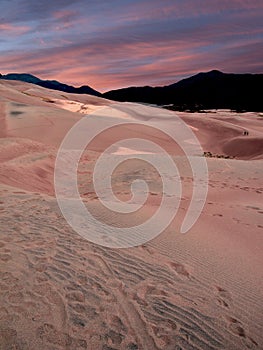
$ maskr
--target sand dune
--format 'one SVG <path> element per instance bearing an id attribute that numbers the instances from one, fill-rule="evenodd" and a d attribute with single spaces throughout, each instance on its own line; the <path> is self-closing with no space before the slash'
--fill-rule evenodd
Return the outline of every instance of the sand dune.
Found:
<path id="1" fill-rule="evenodd" d="M 262 137 L 263 133 L 262 116 L 258 113 L 237 113 L 229 111 L 208 112 L 206 113 L 189 113 L 177 112 L 178 115 L 187 123 L 198 130 L 193 129 L 198 137 L 205 151 L 208 151 L 224 155 L 233 156 L 238 159 L 262 159 L 263 150 Z M 248 132 L 248 135 L 244 135 L 244 132 Z"/>
<path id="2" fill-rule="evenodd" d="M 53 180 L 55 159 L 58 147 L 67 132 L 83 115 L 102 110 L 103 106 L 111 106 L 111 102 L 94 96 L 65 94 L 24 83 L 0 80 L 0 200 L 1 228 L 0 244 L 1 276 L 0 349 L 57 349 L 126 350 L 224 349 L 228 350 L 262 349 L 263 278 L 262 235 L 263 222 L 262 191 L 262 142 L 263 138 L 262 117 L 256 113 L 239 114 L 226 111 L 209 112 L 202 114 L 178 113 L 181 118 L 192 127 L 204 150 L 214 154 L 237 157 L 233 159 L 208 158 L 209 180 L 208 197 L 200 219 L 187 234 L 179 234 L 179 228 L 192 196 L 192 175 L 188 164 L 180 149 L 164 135 L 146 128 L 139 130 L 129 125 L 120 135 L 117 129 L 109 135 L 103 135 L 84 153 L 79 170 L 79 189 L 86 206 L 96 216 L 113 227 L 127 223 L 126 217 L 114 213 L 101 206 L 92 183 L 92 172 L 97 157 L 111 142 L 123 137 L 144 137 L 159 141 L 172 156 L 178 166 L 183 185 L 183 192 L 178 215 L 168 228 L 158 237 L 142 246 L 126 249 L 109 249 L 91 243 L 80 236 L 67 224 L 60 211 L 55 197 Z M 160 179 L 157 173 L 142 166 L 139 161 L 123 164 L 116 172 L 112 183 L 116 195 L 123 199 L 130 198 L 130 183 L 133 178 L 145 177 L 149 183 L 149 198 L 143 210 L 130 217 L 130 223 L 142 221 L 154 212 L 160 203 L 161 195 Z M 146 150 L 122 148 L 112 150 L 116 157 L 126 154 L 151 153 Z M 155 120 L 156 124 L 173 123 L 171 111 L 171 118 Z M 118 118 L 126 121 L 130 117 L 124 113 Z M 244 135 L 244 130 L 248 130 L 250 135 Z"/>

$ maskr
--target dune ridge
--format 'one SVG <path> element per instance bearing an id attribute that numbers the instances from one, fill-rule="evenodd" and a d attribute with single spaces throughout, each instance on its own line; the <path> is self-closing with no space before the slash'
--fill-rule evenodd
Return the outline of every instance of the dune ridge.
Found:
<path id="1" fill-rule="evenodd" d="M 126 249 L 109 249 L 88 242 L 71 229 L 62 216 L 54 196 L 53 174 L 56 152 L 67 131 L 82 117 L 113 103 L 99 97 L 61 93 L 24 83 L 0 80 L 0 211 L 1 217 L 0 256 L 1 294 L 0 329 L 0 349 L 38 349 L 145 350 L 262 349 L 263 275 L 262 238 L 263 218 L 262 195 L 263 191 L 262 178 L 262 117 L 257 113 L 235 113 L 227 111 L 211 111 L 201 114 L 177 113 L 192 129 L 200 141 L 204 151 L 232 156 L 237 159 L 207 158 L 209 173 L 209 191 L 205 207 L 198 222 L 186 235 L 179 234 L 179 228 L 189 204 L 192 193 L 192 175 L 185 158 L 166 138 L 161 140 L 179 167 L 183 186 L 183 193 L 178 214 L 169 227 L 158 237 L 142 246 Z M 102 138 L 84 153 L 79 172 L 79 187 L 85 206 L 103 221 L 113 225 L 127 222 L 125 218 L 102 209 L 93 187 L 91 175 L 94 164 L 102 149 L 118 136 L 117 132 Z M 112 184 L 119 198 L 126 199 L 130 196 L 130 182 L 133 177 L 146 177 L 151 185 L 146 208 L 130 219 L 130 223 L 146 219 L 160 203 L 161 193 L 159 176 L 136 161 L 117 170 Z M 136 136 L 136 129 L 127 128 L 126 134 Z M 158 137 L 145 129 L 143 135 L 151 138 Z M 160 118 L 159 123 L 171 122 Z M 244 130 L 248 130 L 250 135 L 243 135 Z"/>

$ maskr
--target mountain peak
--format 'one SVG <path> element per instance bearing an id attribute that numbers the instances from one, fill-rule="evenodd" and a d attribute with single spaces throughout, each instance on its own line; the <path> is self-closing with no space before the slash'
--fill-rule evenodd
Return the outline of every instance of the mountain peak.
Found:
<path id="1" fill-rule="evenodd" d="M 262 99 L 258 86 L 263 85 L 263 74 L 235 74 L 224 73 L 218 70 L 212 70 L 208 72 L 202 72 L 173 84 L 167 86 L 151 88 L 140 87 L 134 88 L 129 88 L 112 91 L 103 94 L 104 97 L 118 101 L 140 102 L 157 104 L 162 105 L 174 105 L 174 109 L 180 110 L 195 109 L 197 105 L 199 109 L 229 109 L 253 111 L 263 111 L 263 106 Z"/>
<path id="2" fill-rule="evenodd" d="M 222 75 L 226 74 L 218 70 L 215 69 L 207 72 L 202 73 L 204 74 L 209 75 Z"/>
<path id="3" fill-rule="evenodd" d="M 36 83 L 41 81 L 41 79 L 40 79 L 35 76 L 31 74 L 25 73 L 9 73 L 5 75 L 1 75 L 0 79 L 13 80 L 19 80 L 30 83 L 36 84 Z"/>
<path id="4" fill-rule="evenodd" d="M 50 89 L 57 90 L 70 93 L 89 94 L 90 95 L 101 96 L 101 94 L 97 91 L 88 86 L 84 86 L 79 88 L 65 84 L 59 82 L 55 80 L 42 80 L 35 76 L 31 74 L 23 73 L 11 73 L 4 75 L 0 75 L 0 79 L 12 80 L 16 80 L 34 84 Z"/>

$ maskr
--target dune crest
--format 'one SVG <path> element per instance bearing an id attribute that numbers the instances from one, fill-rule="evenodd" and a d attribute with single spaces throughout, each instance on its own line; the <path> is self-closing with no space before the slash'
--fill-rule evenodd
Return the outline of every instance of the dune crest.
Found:
<path id="1" fill-rule="evenodd" d="M 85 205 L 99 220 L 115 227 L 142 222 L 154 213 L 161 201 L 162 191 L 159 173 L 135 160 L 116 169 L 112 182 L 115 195 L 122 200 L 129 200 L 131 196 L 130 184 L 134 178 L 147 178 L 149 189 L 146 205 L 127 220 L 126 216 L 118 215 L 102 207 L 93 187 L 92 174 L 95 162 L 103 149 L 119 137 L 144 137 L 161 142 L 178 166 L 183 186 L 182 196 L 177 216 L 167 229 L 155 239 L 138 247 L 126 249 L 109 249 L 93 244 L 79 236 L 66 222 L 59 209 L 54 193 L 54 163 L 59 145 L 72 126 L 85 115 L 96 118 L 93 112 L 113 104 L 109 101 L 95 96 L 67 94 L 42 88 L 27 83 L 0 80 L 0 209 L 1 219 L 0 254 L 1 298 L 0 321 L 0 349 L 18 349 L 63 350 L 68 349 L 115 350 L 119 349 L 136 350 L 214 349 L 237 350 L 262 348 L 263 277 L 262 236 L 263 221 L 262 192 L 262 147 L 263 133 L 262 116 L 257 113 L 235 113 L 228 111 L 209 111 L 205 113 L 176 113 L 192 128 L 204 150 L 215 155 L 232 156 L 236 159 L 207 158 L 209 173 L 209 190 L 206 204 L 198 221 L 186 235 L 179 234 L 179 228 L 192 196 L 192 175 L 183 153 L 163 135 L 146 128 L 140 129 L 129 126 L 120 134 L 116 129 L 109 135 L 103 135 L 83 154 L 78 172 L 79 190 Z M 122 157 L 127 154 L 152 153 L 148 151 L 122 147 L 113 150 L 114 155 Z M 157 118 L 155 123 L 172 123 L 172 117 L 165 119 Z M 119 120 L 127 120 L 130 116 L 124 115 Z M 137 108 L 138 104 L 129 104 Z"/>

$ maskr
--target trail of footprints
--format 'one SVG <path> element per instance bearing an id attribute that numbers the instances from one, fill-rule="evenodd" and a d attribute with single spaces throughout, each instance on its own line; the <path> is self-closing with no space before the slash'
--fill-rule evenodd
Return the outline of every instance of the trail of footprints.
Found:
<path id="1" fill-rule="evenodd" d="M 258 348 L 258 343 L 248 336 L 241 322 L 231 315 L 231 294 L 219 286 L 214 287 L 214 310 L 223 316 L 218 318 L 206 312 L 205 306 L 199 301 L 197 293 L 202 287 L 185 266 L 174 261 L 167 261 L 167 265 L 151 264 L 133 254 L 132 250 L 111 250 L 91 245 L 69 229 L 59 214 L 54 201 L 21 193 L 5 197 L 2 223 L 5 231 L 0 240 L 1 256 L 1 297 L 4 302 L 1 310 L 0 327 L 1 344 L 0 349 L 29 349 L 60 350 L 68 349 L 115 350 L 119 349 L 136 350 L 147 350 L 162 349 L 167 350 L 192 349 L 201 350 Z M 152 248 L 142 247 L 146 254 L 155 255 Z M 24 337 L 29 334 L 29 338 Z"/>

